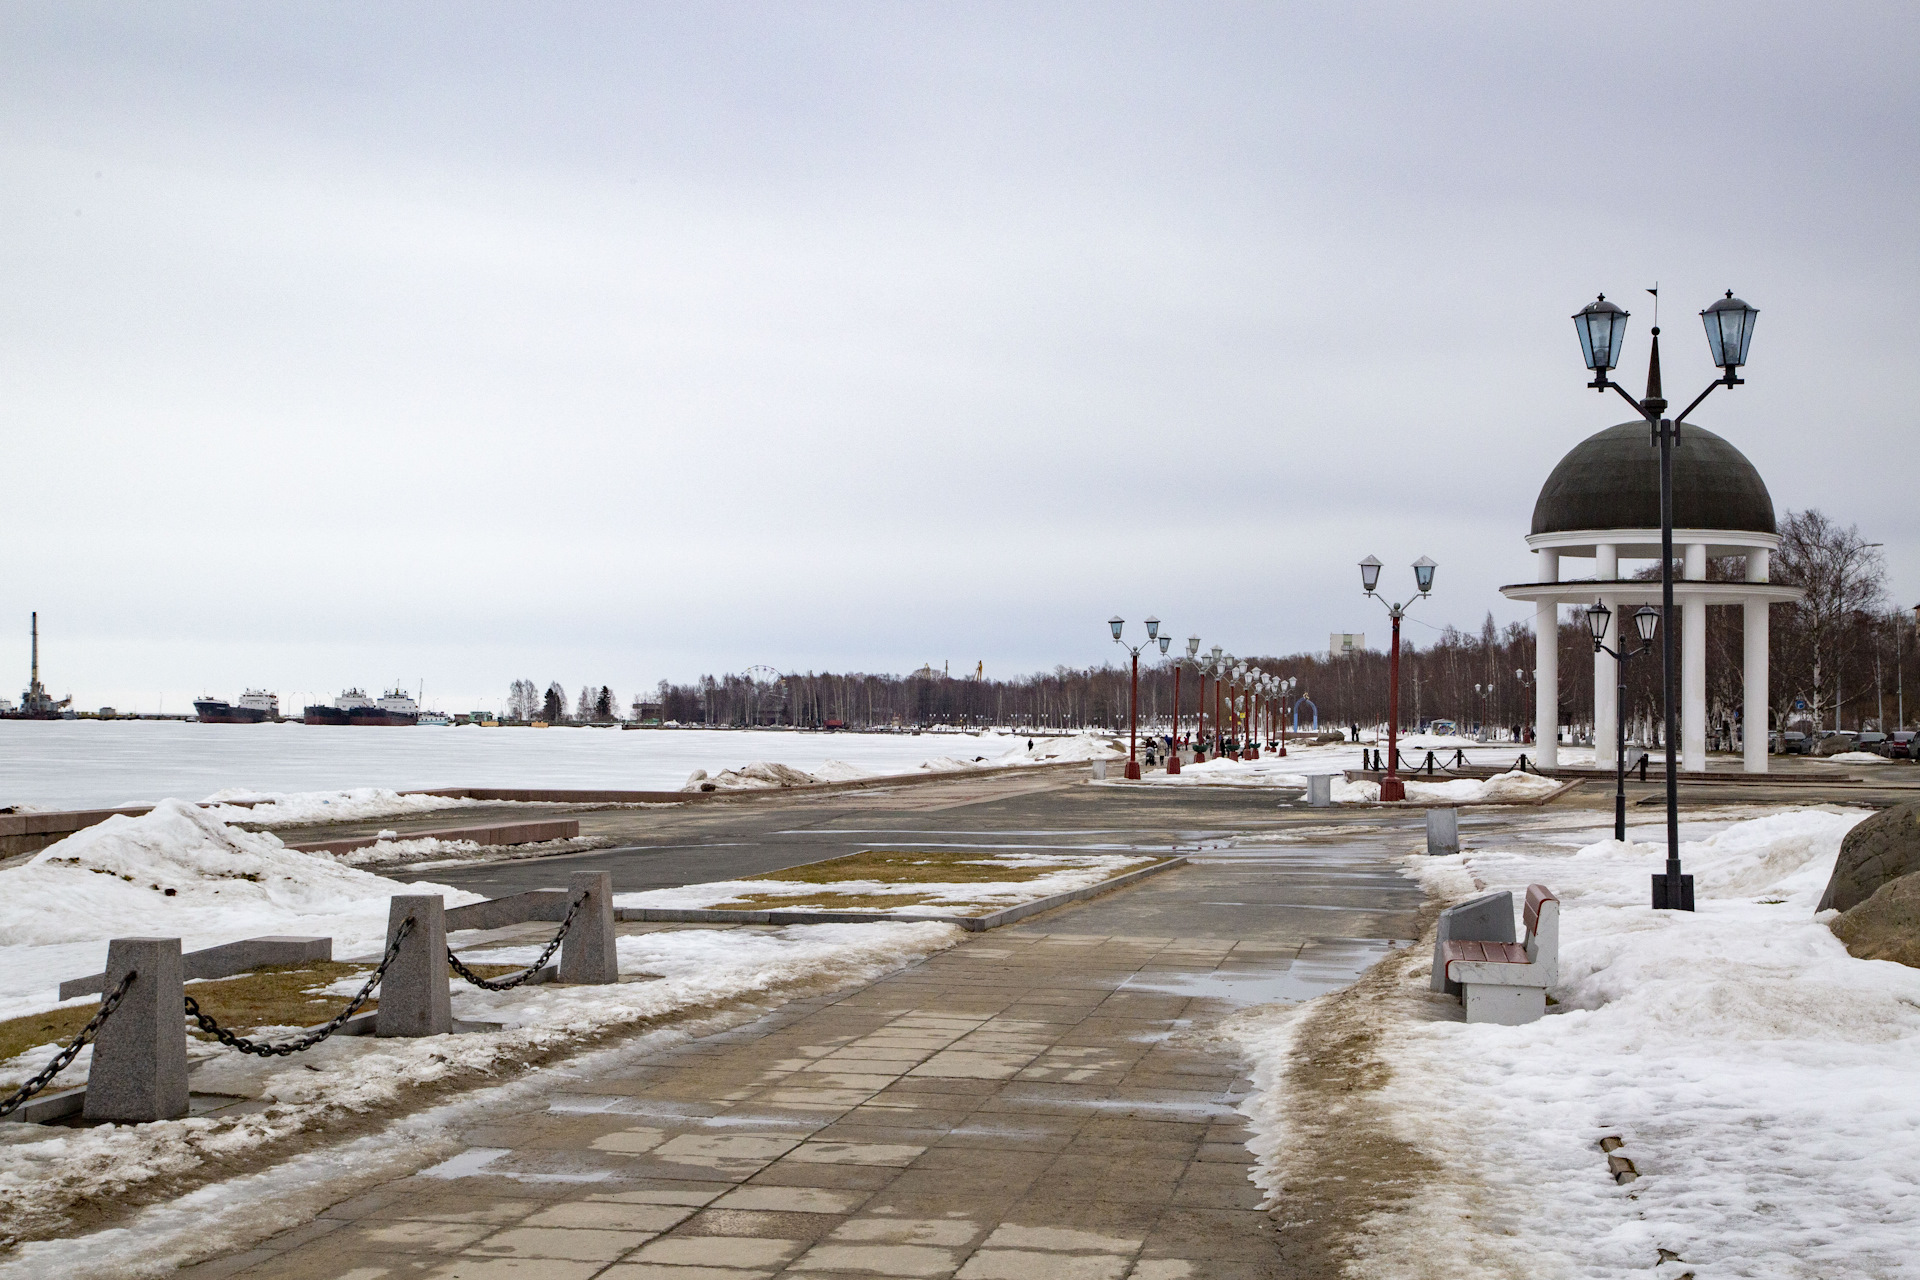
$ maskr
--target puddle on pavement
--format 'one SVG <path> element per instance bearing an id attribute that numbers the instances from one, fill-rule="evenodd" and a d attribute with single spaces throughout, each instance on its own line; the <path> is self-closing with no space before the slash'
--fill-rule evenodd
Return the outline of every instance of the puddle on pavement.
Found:
<path id="1" fill-rule="evenodd" d="M 1311 943 L 1284 969 L 1218 969 L 1207 972 L 1152 972 L 1136 974 L 1121 984 L 1120 990 L 1223 1000 L 1243 1006 L 1271 1003 L 1299 1003 L 1350 985 L 1360 974 L 1390 952 L 1395 944 L 1385 939 L 1340 939 Z"/>

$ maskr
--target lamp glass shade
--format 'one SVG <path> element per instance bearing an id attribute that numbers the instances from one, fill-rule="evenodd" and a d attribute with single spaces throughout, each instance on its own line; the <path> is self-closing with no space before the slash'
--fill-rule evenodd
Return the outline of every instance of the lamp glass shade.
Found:
<path id="1" fill-rule="evenodd" d="M 1590 633 L 1597 648 L 1606 638 L 1611 618 L 1611 612 L 1601 600 L 1596 599 L 1595 603 L 1586 610 L 1586 618 Z"/>
<path id="2" fill-rule="evenodd" d="M 1704 324 L 1714 365 L 1723 369 L 1737 368 L 1745 364 L 1754 325 L 1758 312 L 1740 299 L 1735 298 L 1729 289 L 1725 297 L 1700 313 Z"/>
<path id="3" fill-rule="evenodd" d="M 1601 295 L 1594 301 L 1573 316 L 1587 369 L 1599 372 L 1616 368 L 1619 359 L 1629 313 Z"/>
<path id="4" fill-rule="evenodd" d="M 1109 624 L 1112 634 L 1112 638 L 1116 641 L 1120 640 L 1124 623 L 1123 619 L 1118 616 L 1115 616 L 1109 619 Z"/>
<path id="5" fill-rule="evenodd" d="M 1190 636 L 1187 641 L 1187 654 L 1190 660 L 1197 656 L 1201 642 L 1200 636 Z"/>
<path id="6" fill-rule="evenodd" d="M 1423 595 L 1430 593 L 1437 564 L 1428 557 L 1423 556 L 1412 565 L 1415 574 L 1418 590 Z"/>
<path id="7" fill-rule="evenodd" d="M 1171 642 L 1171 637 L 1167 635 L 1158 636 L 1158 644 L 1163 655 L 1167 653 Z"/>
<path id="8" fill-rule="evenodd" d="M 1211 650 L 1211 656 L 1216 666 L 1220 661 L 1223 654 L 1223 650 L 1221 646 L 1215 645 Z"/>
<path id="9" fill-rule="evenodd" d="M 1156 617 L 1150 615 L 1144 621 L 1150 641 L 1158 638 L 1160 622 Z"/>
<path id="10" fill-rule="evenodd" d="M 1377 586 L 1382 563 L 1377 557 L 1370 555 L 1359 564 L 1362 577 L 1364 591 L 1369 594 L 1373 593 Z"/>
<path id="11" fill-rule="evenodd" d="M 1636 628 L 1643 644 L 1650 643 L 1656 634 L 1660 619 L 1660 612 L 1649 604 L 1641 607 L 1633 616 Z"/>

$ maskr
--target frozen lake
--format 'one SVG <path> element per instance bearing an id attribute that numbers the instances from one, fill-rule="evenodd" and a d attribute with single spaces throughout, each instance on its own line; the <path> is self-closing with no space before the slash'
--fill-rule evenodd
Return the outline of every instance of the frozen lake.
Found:
<path id="1" fill-rule="evenodd" d="M 761 760 L 813 771 L 833 759 L 875 774 L 909 772 L 932 758 L 999 757 L 1025 737 L 938 733 L 894 735 L 752 731 L 307 726 L 303 724 L 215 725 L 166 721 L 0 721 L 0 805 L 28 804 L 44 808 L 78 808 L 150 803 L 169 796 L 196 801 L 227 788 L 288 792 L 371 787 L 402 789 L 451 786 L 677 790 L 697 768 L 713 773 Z"/>

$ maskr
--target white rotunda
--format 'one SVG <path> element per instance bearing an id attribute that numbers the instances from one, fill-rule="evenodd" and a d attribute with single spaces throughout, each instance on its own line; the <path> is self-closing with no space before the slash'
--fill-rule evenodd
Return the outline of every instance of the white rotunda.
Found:
<path id="1" fill-rule="evenodd" d="M 1727 440 L 1689 422 L 1673 451 L 1673 513 L 1675 556 L 1682 576 L 1673 584 L 1680 621 L 1680 768 L 1688 772 L 1706 769 L 1706 612 L 1709 606 L 1738 606 L 1744 610 L 1743 713 L 1745 771 L 1766 772 L 1768 764 L 1769 605 L 1801 598 L 1800 589 L 1769 582 L 1771 556 L 1779 544 L 1772 501 L 1763 479 L 1744 455 Z M 1659 460 L 1647 422 L 1638 419 L 1605 429 L 1579 443 L 1554 468 L 1537 498 L 1528 544 L 1539 558 L 1539 581 L 1502 587 L 1505 597 L 1534 602 L 1536 645 L 1536 732 L 1540 767 L 1556 767 L 1559 726 L 1557 622 L 1561 605 L 1586 607 L 1599 597 L 1614 613 L 1613 647 L 1632 608 L 1660 598 L 1660 583 L 1622 577 L 1622 561 L 1642 560 L 1658 565 L 1661 550 Z M 1595 764 L 1610 769 L 1615 761 L 1617 662 L 1609 654 L 1594 655 Z M 1708 558 L 1744 556 L 1745 581 L 1707 581 Z M 1571 577 L 1563 561 L 1592 560 L 1591 576 Z"/>

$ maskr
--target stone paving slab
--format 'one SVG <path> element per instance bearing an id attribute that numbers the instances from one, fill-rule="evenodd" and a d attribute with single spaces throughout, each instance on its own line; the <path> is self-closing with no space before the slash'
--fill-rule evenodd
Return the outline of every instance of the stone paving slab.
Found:
<path id="1" fill-rule="evenodd" d="M 1249 1180 L 1248 1129 L 1236 1107 L 1250 1088 L 1240 1062 L 1212 1042 L 1182 1033 L 1231 1013 L 1230 980 L 1280 981 L 1329 945 L 1280 911 L 1252 930 L 1246 910 L 1222 918 L 1207 902 L 1255 900 L 1281 878 L 1241 865 L 1187 867 L 1120 894 L 982 936 L 854 992 L 796 1002 L 756 1022 L 664 1051 L 616 1075 L 568 1086 L 522 1112 L 497 1116 L 460 1134 L 468 1149 L 441 1165 L 328 1209 L 316 1222 L 242 1254 L 187 1270 L 187 1275 L 370 1280 L 588 1280 L 740 1280 L 753 1276 L 957 1278 L 1103 1277 L 1166 1280 L 1286 1275 L 1260 1195 Z M 1315 890 L 1411 920 L 1417 889 L 1383 903 L 1377 879 Z"/>

